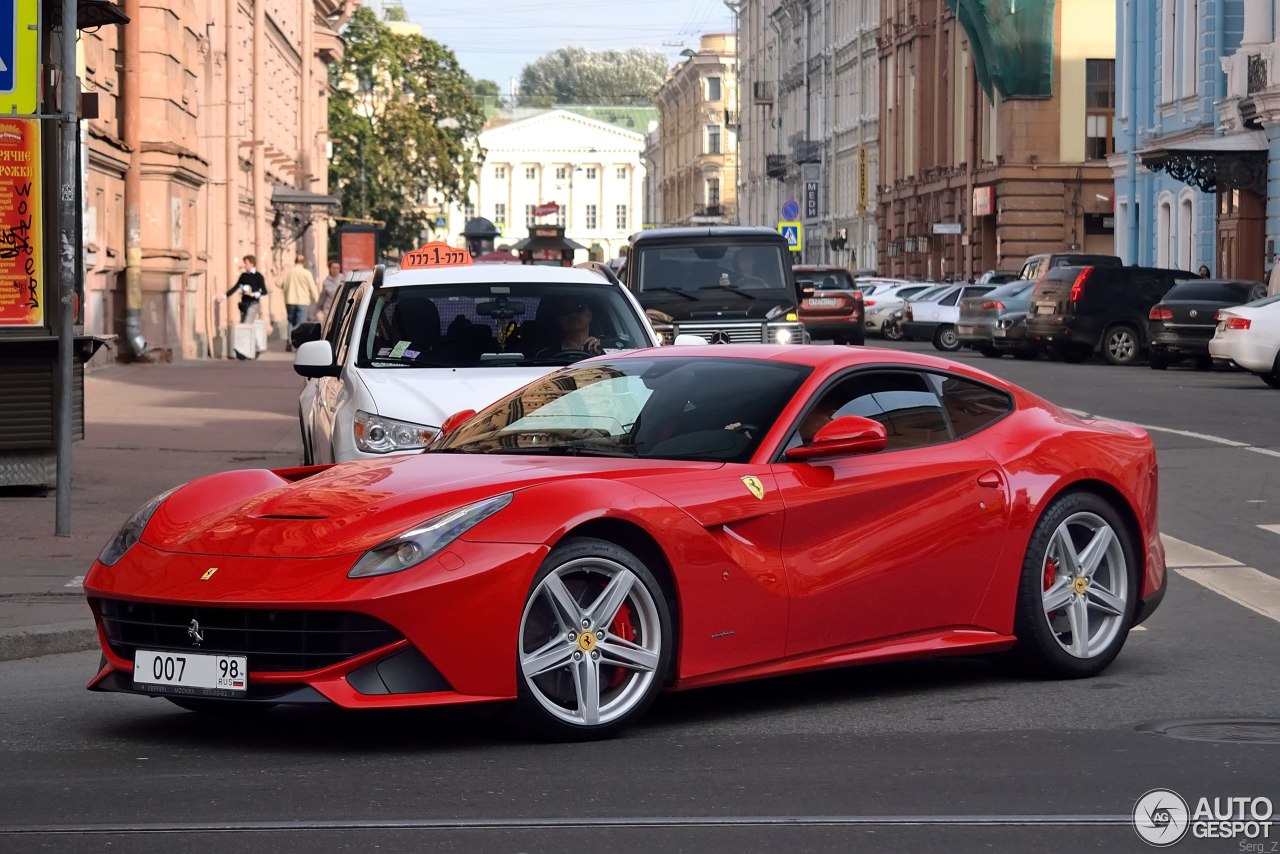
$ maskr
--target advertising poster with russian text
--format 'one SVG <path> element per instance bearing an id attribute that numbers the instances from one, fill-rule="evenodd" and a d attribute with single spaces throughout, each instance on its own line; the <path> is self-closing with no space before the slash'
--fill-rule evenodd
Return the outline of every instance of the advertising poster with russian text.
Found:
<path id="1" fill-rule="evenodd" d="M 44 321 L 45 281 L 43 271 L 43 232 L 40 139 L 40 129 L 38 120 L 0 119 L 0 327 L 42 326 Z"/>

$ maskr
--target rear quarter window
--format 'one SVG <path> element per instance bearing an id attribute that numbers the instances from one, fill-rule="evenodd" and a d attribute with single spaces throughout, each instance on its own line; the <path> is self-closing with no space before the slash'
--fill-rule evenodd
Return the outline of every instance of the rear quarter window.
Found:
<path id="1" fill-rule="evenodd" d="M 950 423 L 955 438 L 965 438 L 986 428 L 1012 411 L 1013 402 L 1010 396 L 999 390 L 983 384 L 952 376 L 941 376 L 939 393 L 943 409 Z"/>

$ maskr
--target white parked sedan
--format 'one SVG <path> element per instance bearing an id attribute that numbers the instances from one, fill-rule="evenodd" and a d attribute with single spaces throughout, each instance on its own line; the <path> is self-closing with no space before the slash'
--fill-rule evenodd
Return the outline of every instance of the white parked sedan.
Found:
<path id="1" fill-rule="evenodd" d="M 418 451 L 435 438 L 449 415 L 468 409 L 477 410 L 559 367 L 593 355 L 654 346 L 660 343 L 636 299 L 614 278 L 594 270 L 545 266 L 470 265 L 468 256 L 461 265 L 375 270 L 351 293 L 349 307 L 335 336 L 303 343 L 295 353 L 294 370 L 310 380 L 300 399 L 300 419 L 306 464 L 348 461 Z"/>
<path id="2" fill-rule="evenodd" d="M 1258 375 L 1270 386 L 1280 389 L 1280 295 L 1273 295 L 1243 305 L 1220 309 L 1217 314 L 1218 321 L 1214 336 L 1209 343 L 1209 354 L 1216 359 L 1229 360 L 1242 368 Z"/>
<path id="3" fill-rule="evenodd" d="M 895 312 L 903 307 L 907 298 L 913 298 L 934 287 L 929 283 L 916 283 L 899 280 L 868 280 L 868 286 L 858 285 L 863 291 L 864 305 L 864 328 L 869 333 L 880 334 L 888 338 L 901 337 L 895 330 L 886 330 L 886 323 Z"/>

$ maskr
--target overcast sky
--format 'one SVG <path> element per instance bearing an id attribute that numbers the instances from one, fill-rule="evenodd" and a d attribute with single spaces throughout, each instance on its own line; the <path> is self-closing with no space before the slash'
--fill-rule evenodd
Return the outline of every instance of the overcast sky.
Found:
<path id="1" fill-rule="evenodd" d="M 505 95 L 509 91 L 511 78 L 518 78 L 525 65 L 557 48 L 577 45 L 593 51 L 638 47 L 663 51 L 674 65 L 683 47 L 698 48 L 698 35 L 708 32 L 732 32 L 733 16 L 721 0 L 470 0 L 400 0 L 411 22 L 423 26 L 424 35 L 452 48 L 464 69 L 474 78 L 494 80 Z M 386 0 L 366 0 L 366 4 L 378 12 Z"/>

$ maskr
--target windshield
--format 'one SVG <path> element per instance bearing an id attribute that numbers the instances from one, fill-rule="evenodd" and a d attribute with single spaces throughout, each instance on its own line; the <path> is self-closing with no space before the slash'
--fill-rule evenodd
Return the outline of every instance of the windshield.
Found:
<path id="1" fill-rule="evenodd" d="M 793 299 L 786 274 L 790 262 L 782 246 L 774 244 L 726 241 L 701 241 L 695 244 L 666 245 L 638 248 L 634 250 L 639 292 L 671 290 L 690 293 L 696 299 L 696 291 L 720 288 L 740 291 L 752 295 L 756 292 L 770 292 L 783 298 Z"/>
<path id="2" fill-rule="evenodd" d="M 806 366 L 747 359 L 668 358 L 622 359 L 563 369 L 488 407 L 430 452 L 597 456 L 747 462 L 764 435 L 812 369 Z"/>
<path id="3" fill-rule="evenodd" d="M 368 368 L 488 367 L 522 365 L 563 365 L 594 355 L 652 346 L 639 316 L 620 288 L 537 282 L 506 283 L 486 282 L 388 288 L 375 292 L 362 332 L 358 365 Z"/>
<path id="4" fill-rule="evenodd" d="M 909 297 L 910 301 L 915 302 L 926 302 L 940 296 L 952 288 L 954 286 L 948 285 L 936 286 L 927 288 Z"/>

